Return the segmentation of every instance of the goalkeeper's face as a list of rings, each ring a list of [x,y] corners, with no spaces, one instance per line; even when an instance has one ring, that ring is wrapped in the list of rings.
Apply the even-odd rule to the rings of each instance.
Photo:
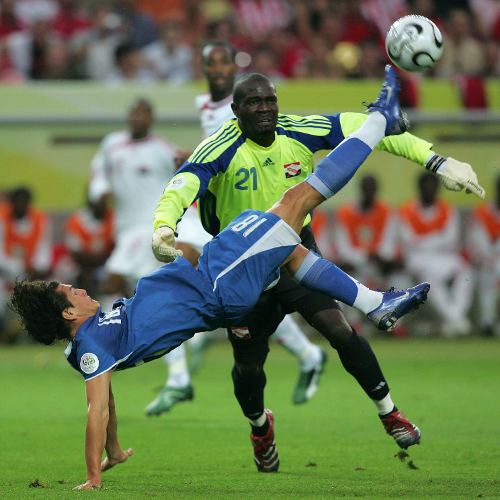
[[[278,117],[278,104],[276,92],[274,86],[271,82],[262,81],[258,81],[249,85],[243,90],[241,99],[238,104],[236,109],[233,108],[245,133],[249,136],[272,132],[274,132],[276,128]]]

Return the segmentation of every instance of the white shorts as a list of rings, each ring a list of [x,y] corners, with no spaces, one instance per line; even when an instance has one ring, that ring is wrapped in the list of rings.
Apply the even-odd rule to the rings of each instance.
[[[105,264],[105,268],[108,273],[121,275],[133,281],[152,272],[163,264],[155,259],[151,246],[152,229],[131,229],[117,235],[116,245],[111,255]]]
[[[197,210],[194,206],[190,206],[187,210],[177,226],[177,231],[178,235],[175,242],[187,244],[194,248],[198,253],[202,254],[202,247],[212,239],[211,235],[205,231],[201,223]]]

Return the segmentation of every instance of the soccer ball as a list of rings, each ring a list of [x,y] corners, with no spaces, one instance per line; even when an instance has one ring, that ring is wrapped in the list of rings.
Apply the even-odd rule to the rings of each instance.
[[[408,15],[397,20],[392,24],[387,34],[385,42],[386,52],[393,63],[401,69],[412,72],[416,72],[423,71],[432,67],[440,58],[443,52],[443,38],[441,32],[433,22],[424,16],[416,15]]]

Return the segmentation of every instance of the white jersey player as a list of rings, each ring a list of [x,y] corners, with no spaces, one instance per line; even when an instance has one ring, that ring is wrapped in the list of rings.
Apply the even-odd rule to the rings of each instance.
[[[226,121],[235,117],[231,108],[232,94],[237,69],[234,48],[225,42],[214,42],[206,45],[202,50],[202,68],[209,87],[209,92],[196,97],[195,103],[199,114],[204,139],[212,134]],[[275,332],[275,339],[296,356],[300,363],[300,376],[293,395],[294,404],[302,404],[309,400],[316,392],[326,359],[326,355],[321,348],[310,342],[306,335],[302,332],[291,316],[286,316]],[[184,344],[164,357],[169,369],[169,374],[165,386],[157,397],[146,407],[147,415],[158,415],[171,409],[176,403],[193,399],[193,390],[187,365]],[[191,206],[186,212],[177,227],[178,235],[176,239],[177,245],[191,261],[195,263],[202,246],[212,238],[202,227],[196,208]],[[201,352],[206,340],[205,333],[199,333],[188,343],[192,349],[191,366],[198,367],[201,357]]]
[[[500,320],[498,314],[498,300],[500,296],[500,175],[496,180],[496,187],[495,200],[479,205],[472,214],[471,226],[468,232],[468,245],[470,254],[477,267],[477,282],[479,313],[479,323],[483,336],[500,335]]]
[[[402,225],[401,230],[401,240],[406,269],[414,276],[422,279],[429,278],[433,287],[433,294],[430,303],[438,313],[442,322],[441,332],[445,336],[464,335],[470,333],[471,326],[467,315],[472,301],[472,273],[470,267],[461,255],[460,228],[459,214],[450,204],[438,199],[439,179],[430,173],[423,173],[419,179],[419,199],[405,204],[400,211]]]
[[[99,149],[92,162],[92,174],[89,189],[90,200],[98,200],[104,196],[113,195],[115,210],[115,235],[116,245],[111,256],[106,263],[108,278],[102,289],[105,293],[122,295],[142,276],[149,273],[160,265],[151,251],[151,217],[164,186],[175,173],[175,149],[161,138],[149,133],[153,120],[153,111],[149,102],[141,99],[135,102],[130,109],[128,117],[129,129],[108,134],[103,140]]]
[[[228,120],[235,117],[231,108],[231,104],[233,100],[231,94],[219,101],[214,102],[210,93],[206,93],[197,96],[195,99],[195,103],[199,116],[204,139],[216,132],[223,123]]]

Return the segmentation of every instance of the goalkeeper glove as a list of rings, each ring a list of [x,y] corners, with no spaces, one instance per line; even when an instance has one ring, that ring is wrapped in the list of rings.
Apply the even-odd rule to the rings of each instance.
[[[478,182],[477,175],[469,164],[458,161],[450,157],[445,158],[435,153],[426,163],[425,168],[437,174],[441,180],[446,189],[453,191],[460,191],[465,188],[467,193],[472,193],[482,199],[485,199],[485,190]]]
[[[170,262],[174,261],[176,257],[183,255],[182,251],[175,249],[175,243],[174,232],[169,226],[161,226],[154,231],[152,239],[152,249],[156,259],[162,262]]]

